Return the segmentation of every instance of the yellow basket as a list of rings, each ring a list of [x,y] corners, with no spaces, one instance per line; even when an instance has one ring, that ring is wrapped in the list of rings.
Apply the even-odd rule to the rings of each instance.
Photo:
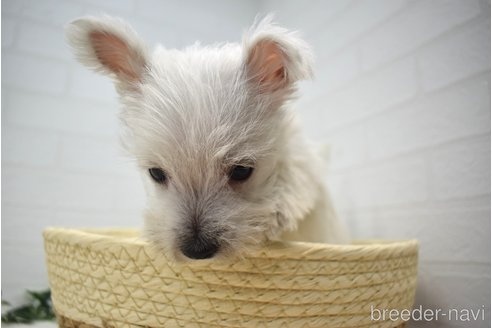
[[[182,264],[173,262],[146,242],[140,239],[136,230],[84,230],[49,228],[44,233],[46,257],[53,302],[60,327],[328,327],[401,327],[404,323],[401,318],[394,321],[371,315],[373,310],[412,309],[416,287],[418,246],[417,241],[385,242],[367,242],[350,245],[334,245],[307,243],[273,243],[250,254],[244,259],[228,262],[208,260]]]

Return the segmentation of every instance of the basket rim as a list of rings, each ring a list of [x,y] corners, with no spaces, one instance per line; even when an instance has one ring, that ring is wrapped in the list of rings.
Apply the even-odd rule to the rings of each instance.
[[[352,256],[369,259],[375,257],[392,258],[391,254],[396,255],[393,257],[412,256],[418,254],[419,245],[419,241],[415,239],[403,240],[382,240],[374,239],[372,240],[357,240],[350,244],[331,244],[295,241],[273,241],[253,250],[245,256],[249,258],[269,258],[298,259],[301,257],[307,260],[313,259],[314,260],[326,258],[335,259],[342,256],[346,260]],[[116,245],[130,247],[140,247],[152,251],[157,249],[140,235],[141,230],[136,228],[76,228],[46,227],[43,232],[44,239],[59,238],[63,238],[64,242],[71,244],[76,244],[92,248],[100,248],[96,245],[103,245],[107,247],[110,245]]]
[[[365,241],[352,245],[338,245],[298,242],[275,242],[259,247],[238,261],[236,257],[222,261],[208,260],[188,262],[174,261],[140,236],[140,230],[128,228],[48,228],[43,231],[50,283],[53,291],[53,303],[61,315],[99,326],[102,316],[113,322],[127,322],[150,327],[175,326],[181,319],[184,323],[213,325],[226,320],[231,325],[247,320],[251,327],[263,322],[284,324],[291,322],[317,325],[326,322],[345,323],[348,314],[357,325],[367,319],[369,304],[394,304],[395,308],[410,307],[414,299],[418,262],[418,241]],[[330,293],[330,300],[325,299],[325,293]],[[299,303],[300,294],[305,301]]]

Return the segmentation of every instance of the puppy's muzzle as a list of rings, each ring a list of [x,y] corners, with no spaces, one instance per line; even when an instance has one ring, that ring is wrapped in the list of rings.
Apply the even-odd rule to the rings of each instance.
[[[216,239],[208,239],[199,238],[195,239],[190,239],[181,243],[180,249],[183,254],[187,257],[191,259],[205,259],[212,258],[216,254],[219,249],[219,245]]]
[[[190,234],[183,236],[181,236],[179,246],[181,252],[187,257],[191,259],[206,259],[211,258],[219,251],[220,245],[217,236],[212,236],[210,233],[206,234],[195,224],[194,223]]]

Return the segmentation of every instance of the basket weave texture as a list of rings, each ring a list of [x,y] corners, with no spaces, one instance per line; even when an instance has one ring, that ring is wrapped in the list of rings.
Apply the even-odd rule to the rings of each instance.
[[[176,264],[139,237],[137,230],[82,230],[51,228],[44,231],[46,257],[53,304],[58,316],[60,327],[297,327],[330,327],[334,328],[365,327],[401,327],[404,321],[371,320],[371,309],[412,309],[416,286],[418,246],[417,241],[387,242],[368,242],[350,245],[333,245],[306,243],[273,243],[251,253],[245,258],[226,262],[210,260]]]

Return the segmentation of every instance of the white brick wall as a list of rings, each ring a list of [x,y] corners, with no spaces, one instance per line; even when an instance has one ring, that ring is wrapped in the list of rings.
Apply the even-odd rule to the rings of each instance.
[[[466,21],[480,13],[480,4],[478,0],[460,1],[462,0],[434,0],[432,1],[415,1],[415,3],[409,4],[401,14],[393,16],[387,23],[381,25],[364,38],[361,42],[361,49],[364,69],[370,69],[411,51],[453,27]],[[392,27],[390,30],[388,26]]]
[[[317,59],[316,81],[302,84],[302,95],[296,107],[308,132],[319,141],[329,143],[331,147],[331,169],[328,177],[334,200],[341,216],[347,220],[356,238],[418,238],[421,243],[419,284],[416,303],[428,308],[478,309],[485,305],[487,322],[466,323],[449,321],[413,323],[412,327],[490,327],[490,13],[490,1],[435,0],[323,1],[300,2],[292,0],[268,0],[262,3],[262,11],[276,11],[282,24],[300,29],[313,45]]]
[[[417,303],[429,308],[487,308],[487,323],[473,323],[473,327],[486,327],[490,321],[490,5],[488,0],[316,0],[308,2],[289,0],[225,1],[179,1],[5,0],[2,4],[2,136],[3,294],[3,298],[19,302],[22,288],[39,288],[46,286],[40,232],[47,225],[80,226],[139,226],[143,196],[139,178],[117,145],[117,102],[110,81],[88,71],[74,61],[63,40],[62,25],[78,15],[105,12],[127,18],[148,42],[162,41],[167,47],[182,46],[200,39],[203,43],[238,40],[243,27],[248,26],[257,12],[275,11],[280,22],[288,27],[300,29],[314,48],[317,57],[315,81],[302,83],[297,109],[309,135],[317,141],[331,144],[331,169],[327,177],[340,215],[347,220],[356,238],[418,238],[422,246]],[[440,326],[461,327],[458,322],[439,322]],[[414,327],[434,327],[434,323],[414,323]]]
[[[68,81],[68,66],[56,59],[47,59],[42,57],[38,57],[21,53],[4,51],[2,61],[9,64],[3,67],[2,78],[2,87],[16,87],[25,90],[34,91],[57,96],[62,95]]]

